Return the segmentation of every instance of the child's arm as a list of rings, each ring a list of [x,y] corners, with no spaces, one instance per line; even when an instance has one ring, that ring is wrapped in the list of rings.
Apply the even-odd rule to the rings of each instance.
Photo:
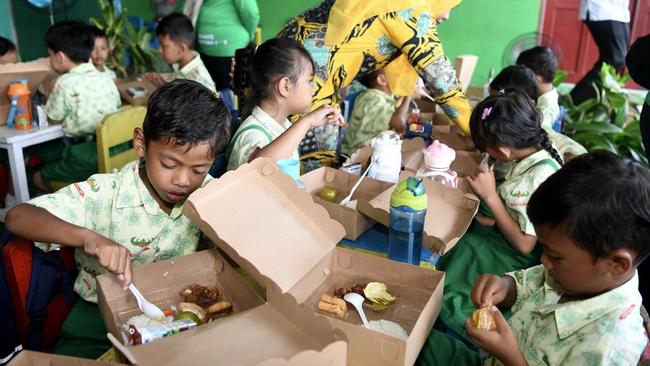
[[[525,255],[530,253],[536,245],[537,239],[535,236],[525,234],[521,229],[519,225],[508,212],[503,202],[496,191],[496,184],[492,168],[488,171],[480,171],[472,177],[466,177],[469,183],[474,191],[480,198],[484,200],[492,212],[497,225],[504,236],[510,245],[521,254]]]
[[[343,126],[344,121],[339,109],[329,105],[324,105],[304,116],[290,127],[276,139],[261,149],[257,148],[249,157],[248,162],[252,161],[258,157],[268,157],[276,160],[290,157],[295,151],[310,128],[324,125],[327,123],[335,123]]]
[[[164,86],[167,82],[163,76],[159,73],[154,72],[144,73],[144,78],[153,84],[157,87]]]
[[[472,325],[469,317],[466,321],[465,326],[467,333],[476,343],[480,348],[489,353],[502,362],[505,366],[528,366],[527,361],[519,348],[516,337],[500,311],[496,307],[492,307],[492,315],[496,325],[496,330],[479,330]]]
[[[397,108],[393,114],[389,122],[389,127],[397,132],[401,132],[405,130],[406,121],[408,116],[409,108],[412,100],[411,96],[407,96],[403,98],[403,99],[401,104]]]
[[[124,275],[124,285],[125,289],[131,282],[131,256],[128,249],[103,236],[83,227],[71,224],[61,219],[42,208],[23,203],[10,210],[6,216],[6,226],[9,231],[32,241],[61,244],[83,249],[86,253],[97,257],[99,264],[111,272]]]

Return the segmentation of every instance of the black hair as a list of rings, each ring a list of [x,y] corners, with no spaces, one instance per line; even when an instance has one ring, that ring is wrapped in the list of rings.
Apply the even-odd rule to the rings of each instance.
[[[97,38],[102,38],[107,39],[107,36],[105,32],[101,29],[95,26],[89,26],[89,28],[93,36],[93,40]]]
[[[161,19],[156,28],[155,35],[160,36],[168,35],[172,41],[186,44],[189,48],[193,49],[195,41],[195,31],[190,18],[183,14],[174,12]]]
[[[532,195],[527,207],[528,216],[535,227],[545,226],[561,230],[575,242],[578,247],[590,253],[594,260],[605,257],[614,250],[625,248],[634,250],[638,254],[634,264],[638,265],[650,252],[650,170],[630,160],[607,151],[598,151],[576,157],[542,183]]]
[[[296,82],[304,71],[302,60],[306,60],[315,71],[313,59],[307,50],[295,40],[287,38],[272,38],[257,47],[253,44],[249,44],[246,48],[237,51],[236,58],[235,83],[234,87],[240,97],[244,99],[242,118],[246,117],[261,100],[272,97],[272,91],[276,82],[283,77],[288,77],[292,82]],[[246,95],[245,90],[252,87],[252,95]]]
[[[11,52],[17,52],[16,45],[8,39],[4,37],[0,36],[0,56],[3,56]]]
[[[358,81],[363,85],[368,88],[374,88],[377,84],[377,77],[381,74],[382,70],[383,69],[381,69],[372,72],[366,75],[359,78]]]
[[[74,63],[87,63],[94,47],[94,36],[88,25],[78,21],[63,21],[55,24],[48,29],[45,36],[46,47],[55,53],[62,52]]]
[[[210,142],[210,153],[215,156],[223,150],[229,141],[231,117],[227,107],[223,103],[213,92],[198,82],[184,79],[177,79],[157,89],[151,96],[148,102],[147,109],[143,124],[144,139],[146,144],[151,141],[172,141],[179,145],[189,145],[188,149],[206,141]]]
[[[558,67],[558,61],[552,49],[548,47],[541,46],[537,46],[524,51],[517,57],[516,64],[525,66],[532,70],[536,75],[541,76],[545,83],[549,83],[553,82],[556,70]]]
[[[548,151],[561,166],[563,161],[559,153],[553,146],[546,131],[541,126],[542,116],[536,108],[534,102],[522,91],[516,88],[512,88],[501,91],[494,96],[489,96],[475,107],[470,118],[470,127],[472,140],[477,148],[482,151],[486,151],[486,146],[505,146],[520,149],[532,147],[540,147]]]
[[[521,65],[513,65],[505,68],[498,74],[496,76],[490,84],[490,88],[496,91],[498,91],[510,88],[517,88],[523,91],[536,103],[539,96],[539,86],[534,72],[526,67]]]

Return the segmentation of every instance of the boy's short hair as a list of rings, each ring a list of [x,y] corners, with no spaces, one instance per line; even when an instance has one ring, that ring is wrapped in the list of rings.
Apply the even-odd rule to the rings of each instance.
[[[513,88],[519,89],[528,95],[536,104],[539,96],[539,86],[534,72],[526,67],[521,65],[513,65],[505,68],[498,74],[496,76],[490,84],[490,88],[497,91]]]
[[[156,36],[162,36],[167,35],[175,42],[181,42],[186,44],[192,49],[194,48],[195,36],[195,32],[190,18],[183,14],[179,13],[173,13],[161,19],[156,28]]]
[[[102,38],[107,39],[107,36],[105,32],[101,29],[95,26],[89,26],[89,29],[91,33],[93,36],[93,40],[95,40],[97,38]]]
[[[3,56],[11,52],[17,52],[16,45],[8,39],[4,37],[0,36],[0,56]]]
[[[45,38],[46,47],[53,52],[63,52],[73,63],[84,63],[89,61],[94,45],[94,37],[89,26],[81,22],[75,21],[67,21],[57,23],[50,27],[46,33]]]
[[[594,260],[605,257],[614,250],[625,248],[635,251],[637,256],[634,264],[638,265],[650,253],[650,170],[636,163],[612,153],[603,151],[598,151],[576,157],[542,183],[533,194],[528,204],[527,213],[531,221],[536,227],[546,225],[563,232],[575,242],[577,246],[590,253]]]
[[[223,103],[212,91],[196,81],[181,79],[177,79],[157,89],[149,99],[143,125],[145,145],[152,141],[174,142],[179,145],[186,145],[190,148],[206,141],[210,143],[210,152],[215,156],[223,150],[229,141],[231,117],[227,107]]]
[[[382,70],[382,69],[371,72],[357,80],[368,89],[373,88],[377,86],[377,77],[381,74]]]
[[[537,46],[530,49],[523,51],[518,57],[516,61],[517,64],[525,66],[532,70],[536,75],[541,76],[545,83],[551,83],[554,79],[556,70],[558,67],[558,61],[552,49],[548,47],[541,46]]]

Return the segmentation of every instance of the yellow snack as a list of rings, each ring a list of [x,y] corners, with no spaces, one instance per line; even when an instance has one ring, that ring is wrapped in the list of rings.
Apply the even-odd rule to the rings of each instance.
[[[372,304],[373,310],[379,311],[383,310],[395,301],[396,297],[395,297],[388,293],[387,287],[384,283],[376,282],[371,282],[366,285],[363,291],[365,296]]]
[[[320,198],[326,201],[332,202],[336,202],[337,197],[338,193],[336,189],[328,187],[323,187],[325,188],[322,188],[319,194]]]
[[[471,322],[474,327],[481,330],[487,330],[491,331],[496,330],[496,324],[494,319],[492,313],[491,307],[483,307],[476,310],[471,316]]]
[[[198,318],[201,323],[205,322],[206,317],[206,313],[204,309],[198,305],[193,303],[184,302],[180,302],[182,303],[179,303],[178,308],[179,312],[190,312],[195,314]]]

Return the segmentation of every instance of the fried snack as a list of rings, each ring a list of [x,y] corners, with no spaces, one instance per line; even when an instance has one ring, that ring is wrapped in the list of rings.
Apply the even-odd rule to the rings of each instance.
[[[206,311],[200,306],[194,303],[185,302],[181,302],[180,304],[179,302],[178,308],[179,312],[190,312],[196,314],[202,324],[206,319]]]
[[[384,310],[396,300],[396,297],[392,296],[388,291],[387,287],[384,283],[378,282],[370,282],[364,289],[365,298],[371,302],[373,310],[378,311]]]
[[[366,284],[358,284],[351,287],[345,287],[339,288],[334,291],[334,296],[341,298],[343,298],[346,294],[351,293],[356,293],[364,297],[365,299],[364,289],[366,286]]]
[[[320,300],[317,306],[319,310],[332,314],[342,319],[346,318],[348,314],[347,303],[342,299],[325,294],[320,296]]]
[[[229,301],[225,300],[213,304],[206,309],[207,310],[207,314],[209,318],[219,317],[227,314],[231,312],[232,310],[232,303]]]
[[[483,307],[476,310],[471,316],[471,322],[474,327],[481,330],[487,330],[492,331],[496,330],[496,324],[492,314],[491,307]]]
[[[180,292],[180,296],[183,298],[183,302],[192,303],[196,304],[203,308],[206,308],[213,304],[217,302],[220,292],[217,287],[210,288],[196,284],[192,284],[192,285],[184,289]]]

